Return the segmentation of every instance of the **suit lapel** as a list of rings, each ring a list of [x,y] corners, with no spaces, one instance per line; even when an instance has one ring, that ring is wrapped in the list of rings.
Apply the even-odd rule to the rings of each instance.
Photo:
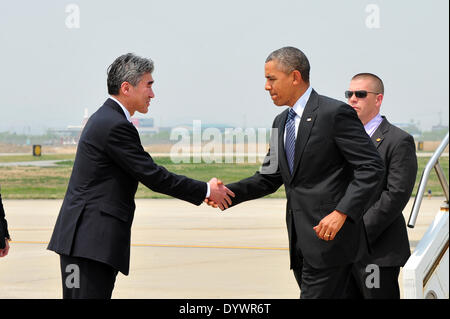
[[[380,124],[379,126],[372,135],[371,138],[372,141],[378,150],[379,145],[380,146],[384,139],[385,134],[389,131],[390,124],[383,115],[383,120]]]
[[[301,117],[297,135],[295,149],[294,164],[293,173],[291,177],[291,182],[296,172],[298,170],[299,164],[309,137],[316,118],[318,105],[318,95],[313,89]]]

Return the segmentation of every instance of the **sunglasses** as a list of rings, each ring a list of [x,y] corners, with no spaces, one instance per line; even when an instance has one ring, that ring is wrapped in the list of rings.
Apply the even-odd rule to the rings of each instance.
[[[364,90],[361,90],[357,91],[345,91],[345,97],[348,99],[352,97],[354,93],[357,98],[363,98],[367,97],[368,92],[369,93],[376,94],[381,94],[379,93],[366,91]]]

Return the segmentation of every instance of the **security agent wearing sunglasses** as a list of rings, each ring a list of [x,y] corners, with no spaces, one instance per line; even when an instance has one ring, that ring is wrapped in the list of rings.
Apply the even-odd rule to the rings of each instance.
[[[347,297],[358,299],[400,299],[398,277],[400,269],[406,262],[410,255],[410,249],[406,225],[402,212],[409,200],[415,182],[417,170],[417,160],[414,140],[412,136],[395,126],[389,123],[385,116],[380,115],[380,110],[384,95],[384,86],[382,80],[376,75],[369,73],[359,73],[352,78],[349,89],[344,93],[349,103],[356,111],[368,135],[370,136],[385,164],[386,172],[381,188],[376,191],[377,200],[365,213],[363,218],[370,246],[370,253],[360,262],[354,264],[350,283],[347,289]],[[366,277],[372,273],[367,271],[367,265],[376,265],[379,270],[379,287],[366,284]]]

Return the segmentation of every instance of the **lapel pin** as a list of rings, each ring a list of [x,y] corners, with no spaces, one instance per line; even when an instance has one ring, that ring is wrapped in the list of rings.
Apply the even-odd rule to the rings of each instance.
[[[377,138],[376,141],[379,142],[381,141],[381,138]]]
[[[306,122],[307,120],[308,122],[312,120],[312,118],[307,118]]]

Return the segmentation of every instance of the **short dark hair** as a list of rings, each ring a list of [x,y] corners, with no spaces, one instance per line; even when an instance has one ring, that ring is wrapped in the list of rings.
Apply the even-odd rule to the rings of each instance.
[[[107,78],[108,94],[115,95],[119,94],[120,88],[123,82],[129,82],[132,86],[136,86],[139,82],[142,76],[147,73],[152,73],[154,69],[154,64],[152,60],[147,58],[143,58],[136,55],[132,53],[128,53],[118,57],[108,68],[107,72],[108,76]]]
[[[309,84],[310,76],[310,65],[308,60],[305,54],[300,50],[294,47],[287,46],[274,51],[266,58],[266,63],[273,60],[277,61],[282,69],[285,73],[289,73],[297,69],[300,73],[304,82]]]
[[[352,80],[359,78],[369,78],[374,81],[373,82],[375,86],[376,93],[380,93],[384,95],[384,85],[382,80],[381,79],[381,78],[374,74],[370,73],[360,73],[355,75],[352,78]]]

